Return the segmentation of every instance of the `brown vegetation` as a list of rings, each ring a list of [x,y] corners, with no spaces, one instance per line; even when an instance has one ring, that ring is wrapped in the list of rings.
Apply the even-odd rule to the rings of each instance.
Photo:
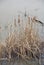
[[[29,60],[31,56],[32,58],[32,54],[33,56],[36,60],[36,55],[39,51],[40,54],[40,48],[39,50],[40,44],[40,40],[39,36],[33,28],[32,24],[34,23],[32,22],[31,21],[31,25],[30,29],[26,27],[23,33],[22,32],[21,30],[19,34],[16,35],[20,37],[15,37],[16,34],[15,33],[11,34],[10,34],[9,38],[6,39],[7,49],[7,50],[9,54],[10,57],[13,49],[14,55],[14,57],[16,53],[17,57],[20,56],[23,58],[28,58]],[[30,24],[29,23],[29,25],[30,25]],[[31,53],[31,54],[30,55],[30,53]]]
[[[6,41],[6,51],[8,54],[7,55],[8,55],[7,57],[9,58],[14,58],[17,57],[20,58],[20,57],[24,59],[27,59],[30,60],[30,59],[35,58],[35,59],[39,59],[39,55],[42,52],[40,51],[40,37],[39,37],[38,31],[34,29],[33,29],[33,22],[34,20],[33,19],[29,18],[30,20],[28,20],[28,23],[29,23],[29,27],[28,27],[26,25],[25,30],[20,31],[19,34],[17,33],[16,35],[15,32],[13,32],[8,36],[5,41]],[[0,53],[2,53],[2,49],[3,49],[3,47],[0,47]],[[18,20],[18,24],[22,21],[20,21],[20,15]],[[29,28],[29,27],[31,27]],[[22,31],[24,31],[22,32]],[[18,31],[17,31],[18,32]],[[36,32],[37,31],[37,32]],[[10,32],[9,32],[10,33]],[[1,55],[1,54],[0,55]]]
[[[1,42],[0,44],[0,58],[4,57],[3,56],[4,48],[5,48],[3,44]]]

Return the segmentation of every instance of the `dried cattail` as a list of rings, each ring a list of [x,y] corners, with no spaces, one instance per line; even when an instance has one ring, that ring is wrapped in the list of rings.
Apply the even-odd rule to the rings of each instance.
[[[28,22],[30,25],[30,17],[28,17]]]
[[[14,26],[16,27],[17,26],[16,23],[16,17],[14,20]]]
[[[20,25],[20,15],[18,15],[18,22]]]

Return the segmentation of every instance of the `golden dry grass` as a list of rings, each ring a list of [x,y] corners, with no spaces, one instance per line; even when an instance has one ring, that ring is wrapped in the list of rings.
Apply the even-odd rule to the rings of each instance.
[[[38,31],[36,32],[36,30],[35,29],[33,29],[33,22],[34,20],[31,20],[30,18],[28,18],[29,20],[28,21],[29,26],[31,28],[25,27],[25,30],[24,31],[22,30],[22,31],[20,31],[20,33],[16,35],[15,32],[11,33],[10,36],[7,37],[5,41],[6,41],[6,50],[8,53],[9,54],[9,58],[11,58],[11,52],[12,52],[12,49],[14,51],[14,55],[17,54],[18,56],[17,57],[19,57],[19,56],[22,57],[23,59],[28,59],[28,60],[31,59],[33,56],[35,59],[37,59],[36,55],[37,55],[37,53],[40,53],[40,37],[39,37],[39,34],[37,33]],[[0,47],[0,53],[2,52],[2,49],[4,48]],[[19,17],[18,21],[20,20],[20,17]],[[18,22],[18,24],[22,21]],[[22,32],[23,31],[23,32]],[[10,32],[9,32],[10,33]]]
[[[22,56],[20,57],[27,59],[25,58],[29,59],[33,57],[32,56],[33,53],[34,58],[35,57],[36,60],[36,55],[39,51],[40,54],[40,48],[39,50],[40,44],[40,39],[38,34],[33,28],[33,20],[30,25],[29,23],[29,27],[31,25],[30,29],[26,27],[23,33],[22,32],[21,30],[19,35],[18,33],[19,38],[18,36],[18,38],[14,36],[17,35],[15,33],[11,34],[10,35],[6,40],[7,47],[6,47],[10,57],[11,54],[11,47],[15,53],[19,56]],[[32,53],[31,55],[30,53],[31,53]],[[29,20],[29,22],[30,22],[30,21]]]

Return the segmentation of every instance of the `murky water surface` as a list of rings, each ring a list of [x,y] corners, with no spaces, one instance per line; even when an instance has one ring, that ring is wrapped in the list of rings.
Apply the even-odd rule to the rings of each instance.
[[[19,60],[21,61],[16,60],[18,61],[6,61],[2,60],[4,61],[0,61],[0,65],[39,65],[38,62],[34,61],[28,61],[28,62],[21,60],[23,61]]]

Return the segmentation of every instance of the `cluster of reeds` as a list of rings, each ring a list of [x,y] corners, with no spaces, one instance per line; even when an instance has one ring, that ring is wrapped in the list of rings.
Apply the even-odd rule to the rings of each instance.
[[[15,32],[11,33],[10,36],[6,39],[6,43],[7,45],[6,44],[7,51],[9,55],[9,58],[12,58],[12,57],[14,58],[15,57],[17,56],[17,57],[21,57],[26,59],[31,59],[33,56],[36,59],[39,58],[38,54],[40,53],[40,49],[39,48],[40,47],[40,39],[38,33],[35,31],[35,29],[33,29],[33,22],[35,21],[33,19],[32,20],[28,20],[28,23],[31,23],[29,25],[30,28],[27,27],[26,25],[25,30],[22,30],[19,28],[20,30],[19,34],[17,33],[17,35],[15,34]],[[18,17],[18,24],[20,24],[21,21],[20,21],[20,16]],[[16,25],[16,23],[15,24]],[[22,32],[22,31],[24,31]],[[29,19],[29,18],[28,18]],[[18,31],[17,31],[18,32]]]
[[[27,20],[28,24],[27,27],[26,25],[24,30],[23,25],[22,26],[23,29],[21,31],[20,27],[21,29],[21,24],[19,29],[15,34],[15,31],[11,33],[9,31],[10,36],[9,34],[5,41],[6,43],[6,53],[7,53],[6,57],[11,58],[19,58],[28,59],[29,60],[33,58],[38,59],[39,58],[40,48],[40,39],[38,33],[37,34],[38,30],[36,33],[36,31],[33,27],[33,23],[35,22],[33,18],[32,20],[29,16],[28,18],[28,22]],[[18,25],[19,25],[21,21],[20,20],[20,16],[18,16]],[[16,20],[13,22],[15,22],[14,26],[17,26]],[[17,32],[20,30],[20,32],[18,34]],[[15,27],[14,28],[15,30]],[[2,51],[2,48],[1,49]]]

